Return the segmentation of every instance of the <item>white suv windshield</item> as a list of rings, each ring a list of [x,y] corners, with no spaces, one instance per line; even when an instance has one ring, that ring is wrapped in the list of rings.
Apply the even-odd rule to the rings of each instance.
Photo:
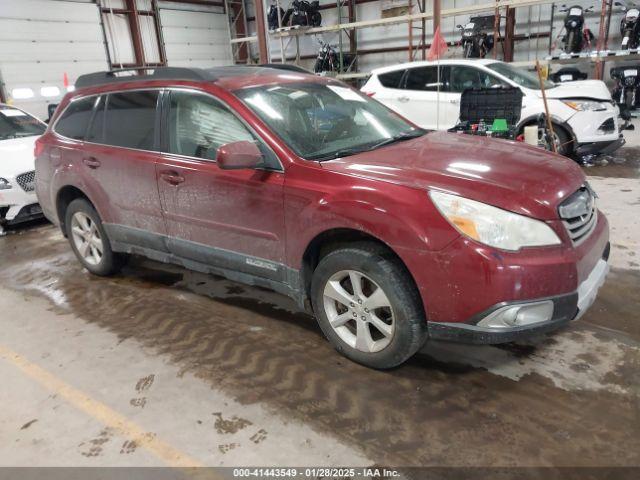
[[[4,140],[32,136],[38,136],[43,134],[46,128],[40,121],[19,109],[7,107],[0,107],[0,140]]]
[[[423,135],[425,131],[413,126],[376,101],[349,88],[339,84],[320,84],[308,82],[272,86],[254,87],[233,92],[248,106],[301,157],[310,160],[326,160],[370,150],[395,142]]]
[[[540,85],[538,77],[536,73],[526,71],[505,63],[498,62],[496,63],[491,63],[486,65],[486,67],[500,74],[523,87],[536,90],[540,90]],[[543,83],[545,89],[554,88],[556,85],[552,82],[544,79]]]

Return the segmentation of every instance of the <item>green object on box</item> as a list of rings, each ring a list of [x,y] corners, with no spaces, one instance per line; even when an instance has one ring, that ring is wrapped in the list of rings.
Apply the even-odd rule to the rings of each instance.
[[[492,133],[493,132],[506,132],[509,130],[506,119],[501,119],[495,118],[491,128]]]

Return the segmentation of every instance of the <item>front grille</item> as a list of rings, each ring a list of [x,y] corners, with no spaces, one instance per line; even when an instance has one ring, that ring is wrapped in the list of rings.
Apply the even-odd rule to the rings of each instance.
[[[25,192],[31,192],[35,190],[35,171],[30,171],[17,176],[16,181]]]
[[[595,203],[595,194],[587,183],[579,189],[559,205],[558,211],[564,225],[574,245],[577,245],[583,242],[595,228],[597,221],[597,209]]]
[[[613,117],[608,119],[600,125],[599,130],[604,132],[607,133],[614,132],[615,130],[615,123]]]

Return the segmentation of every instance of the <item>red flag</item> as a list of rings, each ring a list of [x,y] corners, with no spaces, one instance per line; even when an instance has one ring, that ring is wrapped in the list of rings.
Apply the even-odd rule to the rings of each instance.
[[[438,26],[434,35],[432,43],[427,54],[427,58],[429,61],[433,61],[442,57],[447,51],[447,44],[445,40],[440,31],[440,27]]]
[[[66,89],[69,85],[69,81],[68,76],[66,72],[64,72],[63,77],[63,85]]]

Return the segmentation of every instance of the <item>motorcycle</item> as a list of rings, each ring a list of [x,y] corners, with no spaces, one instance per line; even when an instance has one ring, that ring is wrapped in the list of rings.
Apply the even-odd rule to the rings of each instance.
[[[355,55],[348,53],[342,53],[342,69],[340,65],[340,54],[333,46],[320,40],[320,47],[314,67],[314,73],[331,72],[343,73],[350,70],[355,63],[356,57]]]
[[[624,107],[631,109],[635,109],[640,107],[640,67],[629,66],[611,67],[610,74],[611,78],[616,81],[612,94],[612,98],[621,108]]]
[[[276,4],[271,4],[268,11],[267,16],[268,26],[270,31],[276,30],[276,29],[281,27],[278,21],[283,19],[285,15],[285,11],[280,7],[278,13],[278,8]]]
[[[566,5],[562,5],[558,12],[567,12],[564,21],[564,28],[566,32],[562,39],[564,45],[563,49],[565,53],[577,53],[581,52],[585,44],[590,48],[595,38],[590,29],[584,27],[584,14],[594,11],[593,5],[585,9],[580,6],[567,7]]]
[[[463,26],[458,24],[457,27],[461,32],[462,37],[461,41],[463,48],[463,58],[484,58],[490,52],[493,47],[494,41],[493,35],[489,35],[482,26],[481,24],[472,21]]]
[[[614,5],[622,8],[625,13],[620,22],[620,32],[622,37],[621,46],[621,50],[636,49],[640,46],[640,23],[639,19],[640,15],[640,11],[635,4],[624,4],[620,2],[615,2]]]
[[[582,72],[576,68],[572,67],[566,67],[559,70],[551,75],[551,80],[556,83],[560,83],[587,79],[587,74]]]
[[[319,0],[314,0],[310,1],[304,0],[293,0],[291,7],[286,11],[282,19],[283,26],[306,26],[317,27],[321,25],[322,17],[319,11]]]

